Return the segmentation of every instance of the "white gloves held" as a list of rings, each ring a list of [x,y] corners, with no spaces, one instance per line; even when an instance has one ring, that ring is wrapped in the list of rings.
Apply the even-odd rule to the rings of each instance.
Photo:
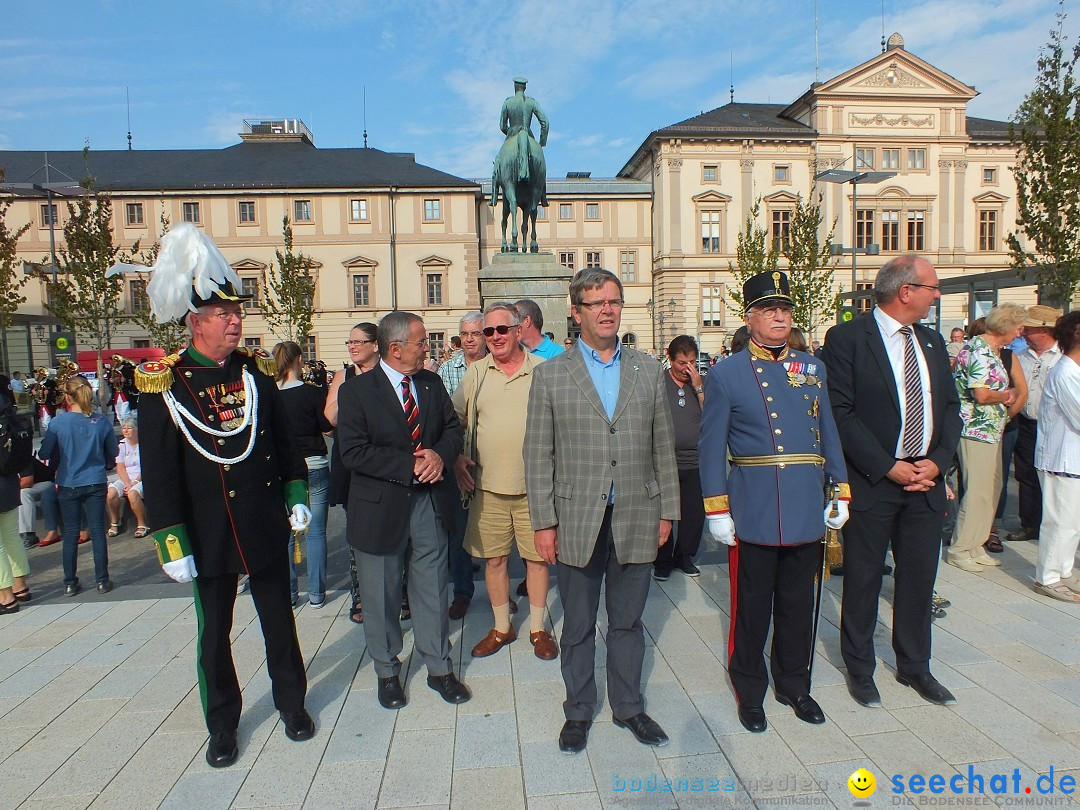
[[[729,513],[723,513],[718,515],[711,515],[707,516],[707,524],[709,532],[718,541],[727,546],[735,546],[735,525]]]
[[[313,515],[305,504],[296,504],[293,508],[289,518],[290,526],[293,532],[303,533],[307,532]]]
[[[198,576],[193,557],[194,556],[188,555],[179,560],[164,563],[162,567],[166,575],[178,583],[188,583]]]
[[[834,504],[830,503],[825,507],[824,514],[825,525],[830,529],[839,530],[844,526],[849,517],[848,501],[838,500],[835,504],[837,515],[832,515]]]

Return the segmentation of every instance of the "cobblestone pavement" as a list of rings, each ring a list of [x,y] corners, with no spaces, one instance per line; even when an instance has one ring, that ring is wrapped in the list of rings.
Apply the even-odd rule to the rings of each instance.
[[[1063,776],[1080,781],[1080,608],[1040,597],[1031,589],[1035,544],[1007,543],[1001,567],[976,576],[942,565],[937,589],[953,602],[947,616],[935,623],[933,672],[959,699],[954,707],[931,706],[894,680],[889,631],[892,578],[886,578],[878,637],[881,708],[863,709],[848,698],[840,669],[838,627],[840,579],[827,582],[813,689],[829,720],[822,727],[803,724],[770,697],[766,701],[769,731],[753,736],[740,727],[725,670],[729,598],[727,568],[716,551],[706,555],[699,580],[675,573],[667,583],[653,585],[644,618],[647,645],[644,675],[648,711],[670,734],[669,746],[647,749],[612,724],[607,702],[599,709],[585,755],[565,756],[557,751],[563,690],[558,662],[541,662],[521,640],[491,658],[472,660],[468,650],[489,630],[491,620],[482,582],[466,619],[452,624],[455,661],[474,698],[460,707],[443,703],[424,681],[425,673],[406,661],[408,706],[396,713],[379,708],[362,626],[349,623],[339,509],[330,526],[335,589],[322,611],[301,604],[295,617],[311,680],[308,706],[319,727],[315,739],[297,744],[286,739],[271,701],[260,632],[249,597],[237,600],[234,652],[246,703],[239,730],[240,758],[231,769],[208,768],[194,663],[195,614],[188,587],[166,582],[147,548],[126,534],[116,543],[112,566],[118,589],[104,598],[91,589],[72,600],[61,596],[55,547],[31,552],[35,600],[17,614],[0,618],[0,714],[5,720],[0,756],[0,807],[126,808],[387,807],[535,808],[853,805],[846,779],[862,766],[878,779],[868,806],[983,803],[1076,806],[1076,794],[1062,795]],[[988,794],[995,774],[1006,775],[1006,793],[990,796],[923,793],[893,794],[894,774],[907,782],[915,774],[958,776],[962,791],[981,774]],[[555,631],[561,628],[561,605],[554,592],[549,602]],[[606,626],[600,616],[597,664],[602,667]],[[1053,773],[1054,794],[1041,795]],[[89,548],[84,546],[82,569],[89,570]]]

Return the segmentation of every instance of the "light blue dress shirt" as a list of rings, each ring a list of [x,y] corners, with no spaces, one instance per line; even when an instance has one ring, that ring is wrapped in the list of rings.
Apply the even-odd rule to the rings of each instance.
[[[617,342],[615,352],[611,359],[606,362],[602,360],[598,352],[587,344],[584,340],[579,338],[582,353],[586,366],[609,420],[613,417],[617,401],[620,386],[621,364],[621,343]],[[609,504],[613,505],[615,495],[613,485],[609,494]]]

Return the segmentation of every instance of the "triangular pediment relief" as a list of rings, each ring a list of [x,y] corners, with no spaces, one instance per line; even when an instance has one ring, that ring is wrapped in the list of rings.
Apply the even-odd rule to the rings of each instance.
[[[378,261],[363,256],[356,256],[341,263],[348,269],[370,269],[375,267],[378,265]]]
[[[430,255],[417,261],[417,263],[420,267],[439,266],[444,267],[452,264],[451,260],[437,255]]]
[[[906,190],[898,186],[888,186],[878,191],[874,196],[879,199],[892,197],[893,198],[907,198],[911,195]]]
[[[998,204],[1006,202],[1008,198],[996,192],[988,191],[973,198],[973,202],[977,204]]]
[[[764,201],[769,204],[796,204],[799,199],[797,195],[787,191],[780,191],[763,197]]]
[[[846,94],[865,95],[892,94],[950,96],[970,99],[978,95],[976,90],[903,49],[893,49],[880,54],[872,59],[816,87],[816,95]]]
[[[875,73],[851,84],[852,87],[863,88],[881,87],[892,88],[928,88],[932,85],[906,70],[895,60],[888,65]]]
[[[267,269],[268,265],[253,259],[245,258],[231,264],[232,268],[239,273],[250,272],[261,272]]]
[[[698,204],[729,204],[733,198],[731,196],[712,190],[691,197],[692,201]]]

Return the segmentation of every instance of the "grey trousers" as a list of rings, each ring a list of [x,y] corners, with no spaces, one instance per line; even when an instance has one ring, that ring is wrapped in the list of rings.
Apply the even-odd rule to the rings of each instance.
[[[561,666],[566,692],[563,708],[567,720],[592,721],[598,701],[594,670],[596,622],[601,585],[606,580],[606,610],[608,622],[606,671],[609,701],[615,718],[626,719],[644,711],[644,700],[640,686],[645,646],[641,618],[649,590],[652,563],[620,564],[616,555],[611,530],[612,509],[608,507],[591,558],[585,567],[579,568],[558,562],[558,583],[564,614],[561,642]]]
[[[403,565],[408,564],[408,585],[416,654],[420,656],[430,675],[439,676],[453,671],[450,655],[448,605],[448,534],[435,509],[429,492],[422,490],[413,495],[410,523],[410,537],[399,552],[387,554],[373,554],[356,550],[360,594],[364,608],[364,626],[368,649],[377,677],[383,678],[400,675],[401,663],[398,657],[404,646],[400,618]]]

